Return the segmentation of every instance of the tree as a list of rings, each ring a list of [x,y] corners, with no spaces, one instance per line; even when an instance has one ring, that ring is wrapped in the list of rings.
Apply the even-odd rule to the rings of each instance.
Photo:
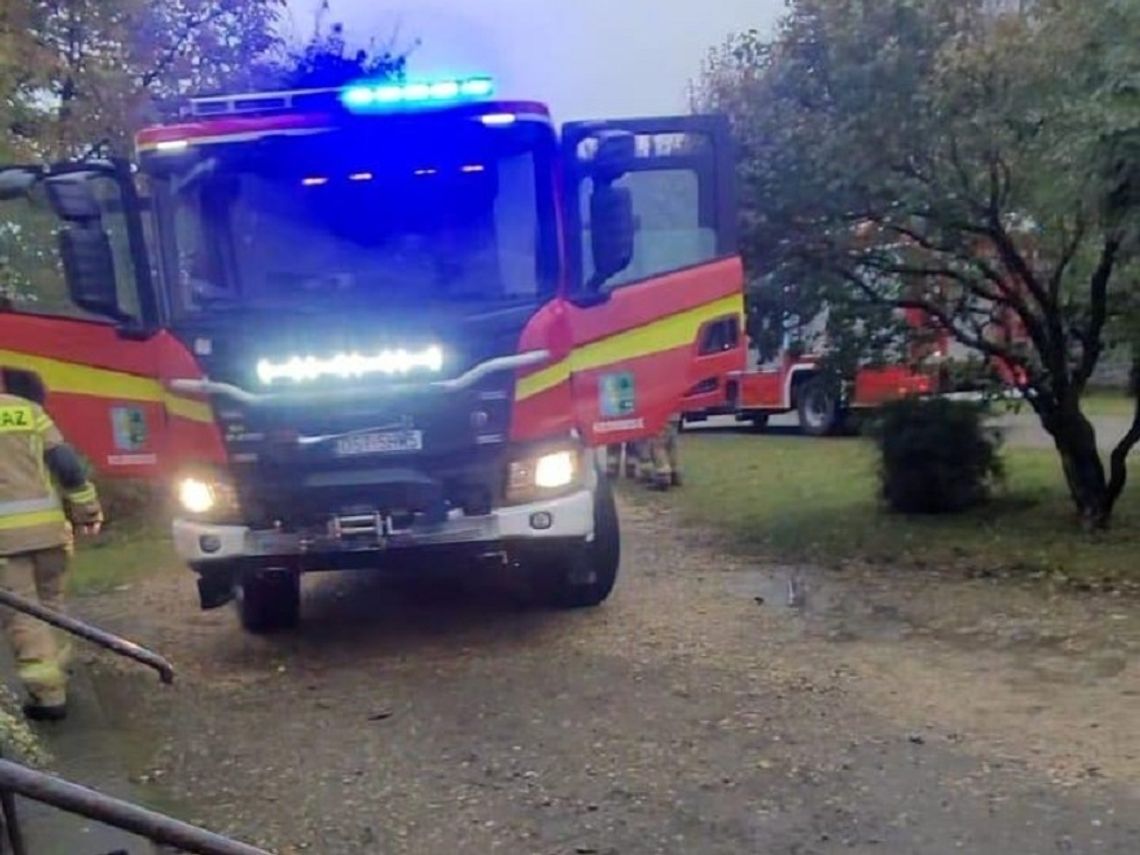
[[[1137,260],[1140,236],[1140,0],[1022,0],[1017,4],[975,0],[794,0],[774,39],[743,33],[714,55],[700,89],[701,105],[729,112],[742,148],[741,177],[745,192],[745,255],[765,277],[800,290],[805,301],[853,322],[829,324],[840,345],[866,350],[886,324],[883,309],[920,311],[936,326],[987,358],[1009,365],[1023,394],[1054,441],[1075,506],[1089,527],[1105,527],[1127,478],[1126,455],[1140,439],[1140,392],[1131,429],[1104,462],[1080,401],[1101,354],[1114,337],[1135,335],[1139,327]]]
[[[317,88],[341,86],[362,79],[400,78],[404,75],[408,51],[397,48],[397,32],[384,44],[372,39],[365,48],[349,49],[343,24],[335,21],[325,30],[325,20],[331,9],[329,2],[325,0],[315,13],[313,33],[307,41],[281,44],[276,53],[258,67],[255,73],[262,88]]]
[[[40,159],[71,158],[94,150],[128,153],[133,129],[166,113],[177,99],[191,92],[242,82],[258,59],[277,45],[276,26],[285,0],[5,0],[0,16],[0,99],[9,153]]]

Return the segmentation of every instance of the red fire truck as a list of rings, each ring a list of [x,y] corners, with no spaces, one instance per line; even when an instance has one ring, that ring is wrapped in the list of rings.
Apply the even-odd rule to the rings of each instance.
[[[860,368],[847,384],[838,383],[823,369],[824,356],[818,352],[794,350],[786,335],[783,345],[770,354],[762,354],[756,346],[750,347],[747,368],[731,371],[701,389],[700,407],[688,407],[685,413],[685,422],[702,422],[715,415],[730,415],[759,427],[765,426],[771,416],[796,412],[802,432],[812,436],[825,436],[841,431],[850,424],[850,419],[891,401],[910,396],[934,394],[940,390],[938,367],[947,359],[951,346],[949,336],[930,334],[927,320],[914,312],[907,314],[910,327],[929,330],[927,334],[911,343],[908,363]]]
[[[485,77],[194,98],[180,121],[140,132],[137,166],[116,160],[0,169],[0,288],[0,364],[36,373],[48,391],[47,407],[101,473],[161,479],[175,485],[175,546],[197,576],[204,609],[236,599],[243,624],[251,631],[275,630],[298,620],[300,575],[307,571],[367,567],[432,568],[471,558],[521,570],[544,602],[563,607],[592,606],[608,597],[619,567],[618,521],[610,488],[598,473],[593,448],[652,435],[710,380],[743,367],[743,274],[736,248],[733,166],[725,121],[701,116],[572,123],[559,134],[543,104],[498,98]]]

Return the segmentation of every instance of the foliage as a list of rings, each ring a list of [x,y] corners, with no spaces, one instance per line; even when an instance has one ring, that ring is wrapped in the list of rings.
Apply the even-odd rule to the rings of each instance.
[[[5,758],[39,767],[46,766],[50,759],[40,740],[22,714],[20,701],[7,686],[0,684],[0,752]]]
[[[977,405],[940,399],[930,400],[904,399],[880,408],[874,433],[881,457],[880,479],[883,498],[892,510],[903,513],[957,513],[980,504],[989,497],[992,486],[1001,478],[1002,469],[995,432],[984,427],[982,409]]]
[[[1103,350],[1116,340],[1140,341],[1140,272],[1140,0],[1025,0],[1017,4],[972,0],[794,0],[773,40],[745,32],[713,56],[700,91],[700,106],[729,112],[743,153],[745,255],[759,275],[794,297],[800,316],[827,308],[827,342],[850,363],[888,357],[904,346],[897,310],[905,309],[1010,371],[1057,445],[1074,503],[1088,525],[1105,526],[1126,480],[1126,453],[1140,438],[1140,415],[1105,467],[1079,402]]]
[[[379,43],[373,38],[365,48],[349,49],[343,24],[335,21],[325,30],[325,19],[330,10],[330,3],[326,0],[317,11],[312,36],[305,42],[281,45],[277,52],[259,66],[255,73],[260,88],[312,88],[337,87],[362,79],[401,78],[406,68],[407,52],[397,48],[395,36],[387,42]]]
[[[169,521],[169,496],[165,487],[148,481],[124,478],[109,478],[98,481],[97,488],[105,516],[111,525],[130,529],[160,527]]]
[[[170,111],[177,99],[194,91],[243,82],[255,60],[276,46],[275,28],[285,0],[171,0],[159,3],[142,0],[5,0],[0,26],[0,102],[4,102],[5,134],[10,152],[26,158],[49,159],[72,157],[100,149],[122,153],[130,151],[130,135],[135,128]]]

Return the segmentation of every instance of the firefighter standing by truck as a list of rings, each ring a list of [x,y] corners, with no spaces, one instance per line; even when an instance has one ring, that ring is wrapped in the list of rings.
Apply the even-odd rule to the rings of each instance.
[[[0,584],[15,593],[39,601],[47,608],[60,611],[71,542],[69,522],[88,535],[97,533],[102,523],[102,511],[94,488],[88,481],[81,461],[35,398],[36,382],[19,371],[0,370]],[[67,649],[51,627],[32,617],[5,609],[2,623],[16,660],[19,676],[29,695],[24,714],[35,720],[60,720],[66,716],[66,683]]]
[[[655,436],[645,441],[625,443],[625,476],[631,480],[639,478],[644,483],[654,489],[663,490],[681,486],[682,480],[679,452],[679,438],[681,423],[681,415],[674,415],[668,419],[661,431]],[[615,479],[621,474],[623,444],[613,444],[606,448],[606,466],[609,477]]]
[[[642,478],[651,488],[664,491],[674,487],[681,487],[682,479],[679,452],[679,437],[681,425],[681,414],[673,414],[657,435],[645,441],[644,448],[641,458]]]

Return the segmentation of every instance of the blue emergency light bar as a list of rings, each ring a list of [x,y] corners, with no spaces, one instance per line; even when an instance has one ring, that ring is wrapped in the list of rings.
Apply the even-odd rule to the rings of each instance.
[[[475,100],[488,97],[494,93],[494,81],[488,77],[472,77],[468,78],[398,83],[386,82],[373,84],[365,83],[354,84],[342,90],[341,102],[347,109],[358,112],[374,112],[406,107],[427,106],[464,100]]]

